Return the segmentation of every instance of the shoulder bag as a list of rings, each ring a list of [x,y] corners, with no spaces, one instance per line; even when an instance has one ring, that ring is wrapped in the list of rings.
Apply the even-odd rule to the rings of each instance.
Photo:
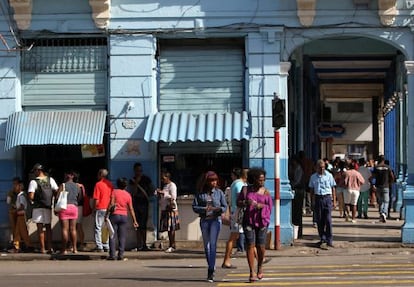
[[[244,221],[245,214],[246,208],[245,206],[241,207],[238,207],[236,211],[236,216],[235,214],[236,222],[240,225],[242,225]],[[242,189],[242,195],[244,200],[246,199],[247,193],[247,186],[244,186]]]
[[[59,194],[59,196],[55,205],[55,210],[56,212],[60,212],[61,210],[65,210],[67,207],[67,197],[68,193],[65,188],[65,184],[64,183],[62,184],[63,188],[62,190]]]

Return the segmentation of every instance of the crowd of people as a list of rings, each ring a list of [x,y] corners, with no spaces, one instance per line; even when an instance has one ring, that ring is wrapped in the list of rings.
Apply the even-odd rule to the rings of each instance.
[[[299,227],[298,238],[302,237],[302,216],[312,213],[314,227],[318,229],[320,240],[319,244],[322,248],[333,247],[332,220],[332,210],[338,209],[341,218],[350,223],[356,223],[358,219],[368,219],[368,209],[370,205],[378,208],[378,217],[380,222],[385,223],[390,215],[393,184],[396,180],[394,172],[382,154],[377,160],[368,162],[363,158],[357,159],[343,159],[337,158],[331,161],[326,158],[318,160],[315,165],[300,152],[297,156],[291,158],[289,166],[289,177],[294,196],[292,207],[292,223]]]
[[[220,231],[222,227],[222,216],[230,207],[230,237],[226,245],[225,257],[223,261],[222,268],[233,268],[230,262],[231,252],[234,243],[240,236],[241,230],[245,237],[246,253],[246,257],[249,268],[249,281],[252,282],[263,279],[264,275],[262,266],[266,261],[265,252],[267,233],[271,218],[273,203],[269,190],[265,187],[266,171],[261,168],[254,167],[247,170],[243,170],[239,168],[233,169],[231,173],[233,179],[230,189],[230,195],[226,197],[225,193],[218,187],[219,177],[214,171],[209,171],[203,175],[201,183],[192,203],[193,211],[199,215],[200,219],[200,226],[208,269],[207,272],[207,281],[214,282],[214,276],[216,268],[216,258],[217,242]]]
[[[133,167],[133,177],[129,180],[125,178],[117,178],[115,188],[109,179],[107,169],[100,169],[97,173],[97,180],[89,196],[83,184],[79,182],[79,174],[73,170],[65,171],[62,183],[58,185],[53,177],[49,176],[42,164],[36,163],[31,170],[31,177],[26,191],[22,180],[17,177],[12,179],[13,185],[7,195],[7,199],[10,228],[12,236],[12,246],[9,252],[17,253],[21,252],[56,253],[63,255],[70,253],[76,254],[80,250],[85,250],[85,234],[82,223],[85,216],[93,216],[95,246],[92,251],[109,253],[108,259],[124,260],[125,243],[127,234],[128,213],[131,217],[132,224],[136,234],[137,250],[142,251],[150,250],[146,243],[147,225],[149,214],[149,205],[151,197],[157,196],[160,202],[162,229],[168,233],[170,245],[165,251],[172,253],[175,249],[175,231],[180,229],[177,202],[177,186],[170,180],[171,175],[166,171],[161,174],[162,187],[156,190],[150,178],[143,174],[141,163],[136,163]],[[52,212],[58,217],[61,230],[61,241],[58,250],[54,250],[52,243]],[[37,225],[38,248],[35,248],[31,241],[28,230],[28,219]],[[58,211],[56,207],[57,201],[64,192],[65,208]],[[116,257],[115,245],[118,251]]]
[[[36,251],[28,233],[26,220],[30,217],[36,225],[39,245],[37,252],[53,254],[51,221],[53,210],[58,217],[61,228],[60,254],[75,253],[84,246],[84,232],[82,226],[82,217],[90,215],[94,217],[94,228],[95,252],[108,252],[107,260],[125,260],[124,255],[128,223],[135,229],[137,252],[150,250],[146,243],[146,236],[151,197],[157,197],[160,211],[158,231],[168,233],[169,245],[164,251],[170,253],[176,250],[175,234],[181,228],[177,202],[177,185],[172,181],[170,172],[163,170],[160,175],[161,186],[156,189],[148,176],[144,175],[141,163],[136,163],[133,167],[133,177],[129,180],[124,177],[116,179],[116,188],[108,178],[108,170],[100,169],[97,174],[97,180],[90,198],[83,185],[79,181],[79,174],[71,169],[64,173],[64,180],[60,185],[46,173],[43,165],[37,164],[32,168],[33,177],[30,181],[26,193],[22,180],[18,178],[13,178],[13,187],[8,194],[7,199],[13,242],[11,252]],[[318,231],[321,248],[333,247],[332,210],[338,208],[340,216],[353,223],[359,218],[368,218],[368,205],[375,203],[378,207],[380,221],[385,223],[389,214],[390,189],[396,177],[382,155],[374,165],[369,165],[364,159],[354,160],[334,160],[320,159],[314,164],[301,153],[291,158],[289,164],[289,179],[294,195],[292,206],[292,223],[299,227],[298,236],[302,236],[302,217],[310,206],[314,224]],[[216,266],[217,241],[227,213],[230,232],[221,268],[235,268],[231,263],[232,251],[236,244],[245,251],[250,273],[249,282],[263,279],[263,266],[266,262],[265,249],[273,204],[270,192],[265,186],[266,172],[263,168],[253,167],[249,169],[235,168],[231,170],[231,181],[225,194],[219,185],[220,179],[216,172],[209,171],[201,175],[191,208],[200,217],[200,226],[207,265],[207,280],[213,283]],[[57,212],[54,207],[61,193],[66,193],[66,208]]]

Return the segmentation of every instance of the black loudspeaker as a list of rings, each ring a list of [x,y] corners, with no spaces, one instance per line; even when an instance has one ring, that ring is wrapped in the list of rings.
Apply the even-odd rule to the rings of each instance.
[[[281,128],[282,127],[286,127],[286,108],[285,101],[286,100],[277,98],[277,99],[272,100],[272,119],[273,127],[277,129]]]

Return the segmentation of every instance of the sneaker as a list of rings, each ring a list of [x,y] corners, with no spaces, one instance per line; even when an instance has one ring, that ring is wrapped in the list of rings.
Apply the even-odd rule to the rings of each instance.
[[[207,282],[213,283],[214,281],[214,271],[210,270],[208,270]]]
[[[122,256],[118,256],[117,259],[119,261],[127,261],[128,259]]]
[[[109,256],[105,259],[109,261],[113,261],[116,259],[114,257],[110,256]]]
[[[350,219],[348,214],[347,216],[346,214],[345,219],[346,220],[344,221],[349,222]]]
[[[320,248],[324,250],[328,250],[328,244],[326,242],[322,242],[320,245]]]
[[[91,251],[95,252],[102,253],[105,251],[103,249],[99,248],[95,247],[97,248],[95,248]]]
[[[352,218],[351,223],[357,223],[357,220],[353,219]]]
[[[175,251],[175,248],[171,247],[170,247],[164,251],[167,253],[171,253]]]
[[[386,217],[385,213],[381,213],[380,217],[380,221],[384,223],[386,223]]]
[[[364,219],[369,219],[368,215],[366,214],[364,214]]]
[[[138,248],[138,251],[151,251],[151,249],[147,246],[143,246],[145,247]]]

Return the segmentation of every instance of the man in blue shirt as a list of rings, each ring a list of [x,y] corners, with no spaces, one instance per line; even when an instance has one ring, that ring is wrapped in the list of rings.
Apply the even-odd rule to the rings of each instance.
[[[314,209],[315,215],[314,217],[316,221],[320,240],[320,248],[327,250],[328,246],[333,247],[332,220],[331,212],[333,207],[333,202],[335,199],[335,189],[336,183],[331,173],[325,170],[326,166],[324,160],[317,160],[316,167],[317,171],[311,177],[309,183],[309,187],[314,200],[315,205]]]

